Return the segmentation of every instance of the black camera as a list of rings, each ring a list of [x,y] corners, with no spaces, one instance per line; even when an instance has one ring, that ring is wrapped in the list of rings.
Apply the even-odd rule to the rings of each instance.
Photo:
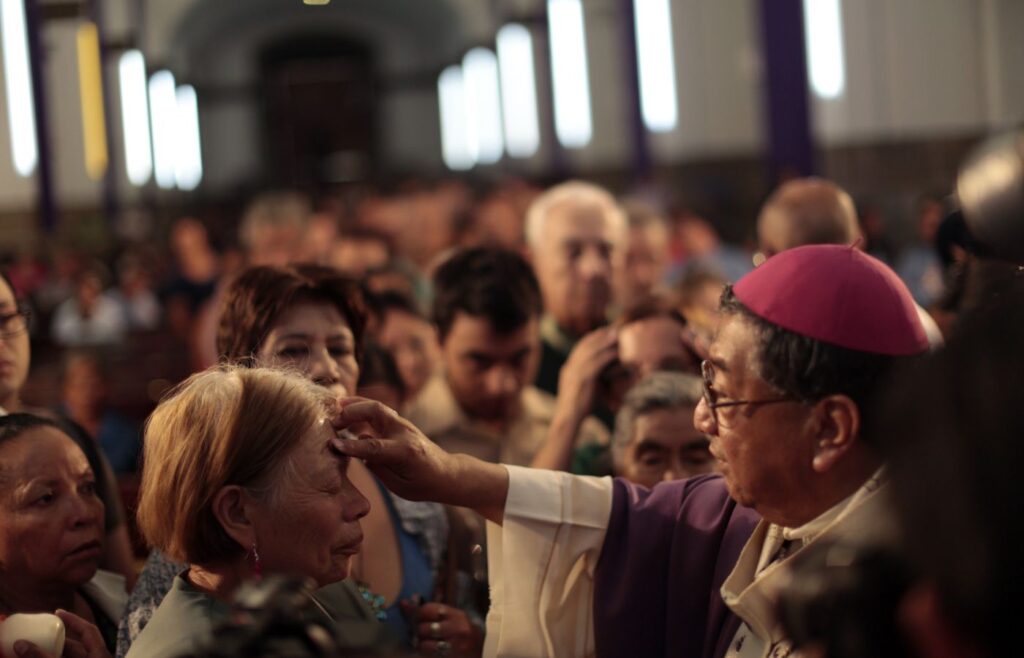
[[[330,658],[346,655],[340,648],[334,630],[326,625],[311,621],[312,596],[315,586],[311,580],[270,576],[256,582],[250,582],[240,588],[235,597],[229,620],[216,628],[211,638],[190,658],[238,658],[242,657]]]
[[[898,625],[897,618],[898,607],[912,580],[905,562],[895,551],[876,547],[864,547],[838,543],[825,543],[809,547],[793,558],[791,583],[779,598],[777,611],[781,622],[794,647],[828,658],[904,658],[912,655]]]

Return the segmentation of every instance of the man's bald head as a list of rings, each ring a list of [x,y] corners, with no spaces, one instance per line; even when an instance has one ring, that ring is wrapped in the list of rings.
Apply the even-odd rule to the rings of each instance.
[[[861,237],[855,208],[852,199],[843,189],[831,182],[820,178],[802,178],[783,183],[766,201],[758,218],[758,236],[761,251],[767,256],[795,247],[812,244],[852,244]]]

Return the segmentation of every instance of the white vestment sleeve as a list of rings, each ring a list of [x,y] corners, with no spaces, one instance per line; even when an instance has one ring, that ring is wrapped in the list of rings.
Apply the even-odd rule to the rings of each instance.
[[[576,476],[563,472],[509,466],[509,489],[502,526],[487,523],[488,556],[491,600],[484,651],[485,658],[567,658],[594,656],[593,607],[594,572],[605,537],[612,505],[612,479]]]

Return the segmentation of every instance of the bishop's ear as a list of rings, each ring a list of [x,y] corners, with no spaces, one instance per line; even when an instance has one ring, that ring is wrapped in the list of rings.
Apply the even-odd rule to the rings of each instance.
[[[815,431],[814,455],[812,465],[815,471],[820,473],[828,471],[844,458],[857,441],[860,429],[860,413],[858,407],[852,399],[844,395],[832,395],[824,398],[815,405],[814,413]]]

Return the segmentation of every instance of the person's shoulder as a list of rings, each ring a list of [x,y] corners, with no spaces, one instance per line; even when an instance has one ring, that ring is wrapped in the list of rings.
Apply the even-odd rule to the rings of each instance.
[[[90,581],[82,585],[80,589],[81,593],[91,600],[97,607],[105,613],[110,620],[116,624],[120,619],[124,612],[128,597],[128,593],[125,579],[121,574],[99,569]]]
[[[314,595],[315,602],[326,612],[337,631],[344,649],[360,651],[377,651],[395,649],[399,644],[399,640],[389,625],[380,623],[361,592],[351,580],[347,579],[327,585],[317,590]]]
[[[722,477],[714,474],[698,476],[686,479],[662,482],[651,488],[629,482],[623,478],[615,478],[615,485],[619,495],[623,495],[633,507],[642,508],[660,509],[673,515],[685,514],[693,510],[705,511],[720,510],[732,512],[734,508],[748,511],[756,516],[754,512],[736,504],[731,497]]]
[[[541,389],[534,385],[527,385],[522,390],[521,395],[521,399],[524,411],[532,418],[543,420],[550,422],[554,415],[556,404],[556,397],[550,393]]]
[[[170,658],[183,655],[193,650],[210,635],[217,620],[217,603],[211,598],[189,586],[179,575],[174,581],[170,590],[145,627],[133,643],[127,654],[127,658]]]
[[[627,518],[631,523],[668,532],[670,528],[681,529],[690,534],[709,533],[716,536],[723,532],[745,541],[760,520],[760,516],[752,509],[739,505],[731,498],[723,478],[717,475],[705,475],[687,479],[660,483],[649,489],[616,477],[613,504],[613,520],[618,519],[620,524]]]
[[[429,437],[434,438],[430,435],[446,431],[459,422],[459,412],[453,395],[443,375],[435,374],[426,384],[423,388],[405,407],[402,415],[416,426]]]

